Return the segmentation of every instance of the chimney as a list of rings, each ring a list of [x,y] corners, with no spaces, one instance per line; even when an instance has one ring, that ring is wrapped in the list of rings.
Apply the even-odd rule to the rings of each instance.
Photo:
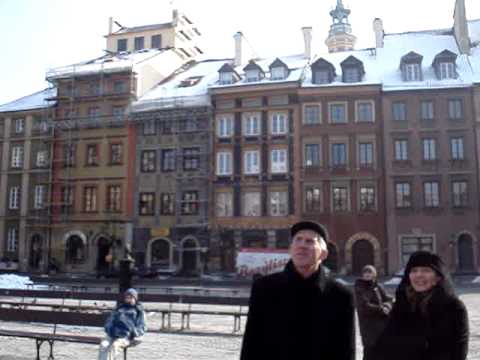
[[[234,36],[235,42],[235,54],[234,65],[236,66],[240,66],[242,63],[242,42],[243,36],[242,32],[238,31]]]
[[[108,31],[108,35],[112,34],[113,30],[113,17],[109,17]]]
[[[467,18],[466,13],[465,0],[456,0],[454,14],[454,33],[457,44],[461,53],[464,54],[470,54],[470,41],[468,27]]]
[[[302,30],[303,35],[304,39],[304,54],[305,58],[310,59],[311,59],[311,53],[312,33],[312,27],[303,27]]]
[[[383,22],[380,18],[376,18],[373,22],[373,27],[375,35],[376,44],[376,48],[383,48],[384,46],[384,31]]]

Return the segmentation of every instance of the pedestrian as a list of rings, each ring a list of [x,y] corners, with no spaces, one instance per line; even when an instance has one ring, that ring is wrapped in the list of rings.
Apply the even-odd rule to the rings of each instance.
[[[323,228],[315,222],[304,221],[295,224],[291,229],[291,241],[289,249],[291,259],[283,271],[257,279],[253,284],[250,299],[249,312],[241,352],[241,360],[264,360],[268,359],[283,360],[355,360],[355,335],[353,294],[343,285],[327,277],[324,267],[320,264],[328,257],[325,232]]]
[[[467,311],[463,303],[455,294],[444,264],[440,257],[427,251],[419,251],[411,255],[404,272],[402,280],[396,291],[396,300],[384,333],[380,337],[374,350],[376,360],[465,360],[467,356],[469,335]]]
[[[355,285],[355,298],[356,306],[359,322],[360,332],[363,345],[363,360],[370,360],[373,347],[379,336],[384,330],[389,314],[392,308],[393,298],[386,294],[385,290],[377,281],[377,271],[375,267],[371,265],[367,265],[362,270],[362,277],[356,280]]]
[[[143,336],[146,330],[145,317],[145,313],[143,307],[138,301],[138,293],[135,289],[131,288],[124,292],[124,302],[117,307],[112,313],[105,324],[105,330],[107,338],[101,342],[98,360],[114,360],[119,351],[129,346],[134,339],[137,343],[142,335]]]

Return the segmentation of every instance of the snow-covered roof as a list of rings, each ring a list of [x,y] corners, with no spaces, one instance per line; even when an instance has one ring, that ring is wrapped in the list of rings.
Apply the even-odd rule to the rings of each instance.
[[[124,27],[113,33],[112,35],[117,35],[130,33],[135,32],[139,32],[169,28],[173,26],[172,22],[167,22],[169,23],[164,23],[147,25],[131,27]]]
[[[137,65],[153,59],[162,61],[166,66],[173,62],[178,65],[179,56],[174,49],[145,49],[134,52],[130,52],[110,53],[95,59],[67,66],[50,69],[46,74],[47,79],[52,80],[69,77],[73,75],[78,76],[95,74],[100,72],[109,73],[131,71]]]
[[[158,109],[166,109],[182,107],[190,107],[207,106],[211,103],[208,93],[208,88],[218,80],[218,69],[226,62],[231,61],[231,59],[222,59],[220,60],[206,60],[198,62],[190,66],[185,70],[179,72],[154,88],[148,92],[136,102],[132,104],[132,112],[139,112],[150,111]]]
[[[8,103],[0,105],[0,113],[26,111],[31,110],[42,109],[53,106],[55,103],[52,101],[48,101],[48,99],[53,97],[57,94],[56,88],[49,88],[24,97],[18,99]]]

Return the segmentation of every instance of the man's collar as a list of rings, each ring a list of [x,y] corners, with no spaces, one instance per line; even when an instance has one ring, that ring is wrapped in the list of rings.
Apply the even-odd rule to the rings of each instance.
[[[320,264],[317,271],[313,273],[310,277],[306,279],[302,277],[295,267],[291,259],[287,264],[284,271],[287,275],[289,280],[296,283],[309,282],[313,282],[323,293],[324,289],[325,291],[327,276],[324,269]]]

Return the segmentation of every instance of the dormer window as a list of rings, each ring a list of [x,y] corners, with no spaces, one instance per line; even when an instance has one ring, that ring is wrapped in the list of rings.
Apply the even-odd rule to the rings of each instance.
[[[421,69],[420,64],[406,64],[405,67],[405,81],[420,81],[421,79]]]
[[[313,76],[315,79],[314,83],[319,84],[327,84],[331,82],[330,79],[331,79],[330,72],[329,70],[324,69],[322,70],[317,70],[314,72],[314,76]]]
[[[234,69],[229,63],[226,63],[218,70],[219,74],[219,84],[224,85],[232,84],[239,80],[240,78],[236,71]]]
[[[312,84],[327,84],[332,83],[336,76],[335,68],[332,64],[325,60],[321,58],[311,65],[312,72]]]
[[[287,65],[279,59],[277,58],[270,66],[271,80],[282,80],[286,79],[289,75],[289,69]]]
[[[260,72],[257,70],[248,70],[250,71],[246,71],[246,78],[248,82],[253,82],[260,81]]]
[[[349,83],[361,82],[361,78],[359,69],[355,68],[347,68],[346,70],[345,68],[344,78],[344,82]]]
[[[247,82],[255,82],[259,81],[263,79],[265,75],[263,71],[260,66],[255,63],[255,62],[251,60],[247,66],[243,69],[245,71],[246,79]]]
[[[226,73],[220,73],[220,84],[231,84],[234,82],[233,79],[233,73],[229,72],[224,72]]]
[[[455,64],[451,62],[443,62],[439,64],[440,66],[440,79],[452,79],[456,78]]]
[[[432,65],[434,68],[436,75],[439,80],[450,79],[457,79],[456,64],[457,54],[454,53],[448,50],[444,50],[436,56],[434,60]]]
[[[404,81],[423,81],[422,68],[422,64],[423,56],[420,55],[414,52],[411,52],[402,57],[400,65],[400,69],[402,73],[402,77]]]
[[[344,60],[341,64],[342,70],[342,79],[344,83],[354,83],[361,82],[363,77],[365,73],[363,63],[359,60],[353,56],[349,56],[348,58]]]

